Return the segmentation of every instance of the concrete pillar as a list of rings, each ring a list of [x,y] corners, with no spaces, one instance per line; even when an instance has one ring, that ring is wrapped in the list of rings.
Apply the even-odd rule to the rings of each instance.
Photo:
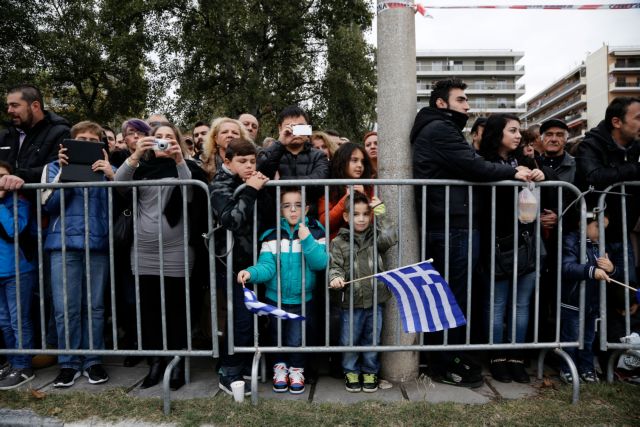
[[[379,145],[378,150],[379,178],[398,179],[412,178],[412,165],[409,135],[416,113],[416,71],[414,10],[409,7],[381,10],[377,19],[377,56],[378,92],[377,109]],[[385,260],[387,266],[393,267],[419,262],[419,236],[414,208],[414,191],[408,187],[402,188],[402,202],[399,203],[398,188],[391,186],[380,186],[380,195],[394,224],[402,224],[402,230],[398,248],[392,249]],[[382,363],[381,376],[389,381],[400,382],[415,379],[418,374],[418,352],[384,352],[381,357]],[[397,304],[393,298],[386,305],[382,335],[382,344],[387,345],[399,344],[404,345],[416,343],[416,334],[407,334],[403,332]],[[385,2],[378,1],[379,6]]]

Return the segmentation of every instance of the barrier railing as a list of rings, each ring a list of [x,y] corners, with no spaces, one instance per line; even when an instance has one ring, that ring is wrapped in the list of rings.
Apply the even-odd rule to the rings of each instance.
[[[619,252],[618,257],[622,254],[622,261],[624,268],[624,284],[634,283],[637,289],[636,265],[637,253],[635,255],[629,239],[630,233],[636,223],[629,223],[628,212],[629,204],[636,203],[634,196],[627,193],[627,188],[636,189],[636,199],[637,197],[637,187],[640,187],[640,181],[617,183],[606,188],[600,196],[598,202],[598,222],[600,239],[599,244],[599,254],[605,254],[612,245],[618,245]],[[607,362],[607,382],[613,382],[615,366],[621,355],[631,350],[638,351],[636,358],[640,361],[640,342],[633,343],[629,340],[621,341],[622,338],[631,336],[632,331],[632,315],[636,321],[636,332],[640,322],[640,318],[632,312],[632,306],[637,302],[635,292],[628,287],[618,287],[614,284],[608,284],[604,281],[600,281],[600,327],[599,334],[601,351],[614,350]],[[622,313],[617,312],[608,302],[609,297],[614,298],[608,291],[613,287],[618,292],[622,292],[624,300],[623,307],[617,307]],[[606,221],[612,226],[621,226],[621,235],[614,234],[617,239],[607,238]],[[615,197],[620,200],[610,200]],[[621,220],[621,224],[614,223]],[[638,219],[633,217],[632,221]],[[616,319],[611,317],[617,315]]]
[[[353,286],[349,295],[349,345],[333,345],[329,342],[332,332],[329,320],[331,312],[328,279],[326,273],[324,283],[317,284],[324,289],[324,344],[309,345],[304,333],[306,326],[303,321],[301,347],[282,347],[282,320],[278,320],[277,342],[266,346],[255,332],[252,345],[239,346],[235,343],[232,330],[227,337],[229,352],[254,353],[252,369],[252,390],[253,402],[257,404],[257,377],[258,365],[262,354],[294,352],[302,353],[335,352],[442,351],[538,349],[542,350],[538,359],[538,377],[541,378],[544,359],[548,351],[552,350],[562,358],[573,374],[573,401],[577,402],[579,391],[579,379],[575,365],[563,348],[581,348],[584,328],[584,281],[580,288],[580,315],[578,341],[561,342],[560,320],[562,239],[564,218],[560,218],[554,243],[556,248],[555,295],[551,305],[555,308],[555,332],[553,337],[546,341],[541,338],[539,313],[542,309],[540,298],[540,283],[541,261],[538,255],[535,262],[534,311],[532,338],[526,342],[516,343],[516,328],[512,328],[509,335],[510,343],[500,343],[501,338],[494,337],[494,322],[490,322],[488,342],[484,343],[472,342],[471,331],[477,318],[472,316],[473,268],[467,269],[465,310],[467,324],[463,342],[449,343],[448,339],[449,331],[445,331],[443,344],[429,344],[425,342],[425,334],[421,334],[414,344],[409,345],[401,344],[401,335],[399,323],[395,333],[395,344],[376,343],[375,331],[372,338],[373,345],[354,345],[353,328]],[[302,186],[302,197],[304,206],[310,189],[324,186],[325,212],[329,212],[329,187],[334,186],[348,186],[350,195],[349,200],[353,202],[354,185],[374,186],[374,194],[389,187],[394,187],[397,191],[387,190],[386,195],[397,195],[395,200],[386,200],[387,210],[395,210],[401,218],[405,199],[404,191],[409,187],[423,196],[418,210],[420,219],[420,261],[428,258],[432,252],[427,243],[427,233],[429,229],[427,199],[434,188],[439,188],[445,192],[444,221],[444,258],[442,275],[448,281],[453,269],[459,266],[450,266],[450,233],[454,227],[451,223],[450,200],[453,189],[464,189],[468,200],[466,230],[474,229],[474,192],[484,189],[491,192],[488,207],[491,211],[491,224],[484,224],[484,228],[491,226],[490,241],[490,253],[491,265],[488,282],[490,298],[489,319],[493,319],[495,314],[496,212],[497,191],[503,192],[504,188],[513,188],[511,207],[517,212],[518,204],[518,189],[524,186],[522,182],[504,182],[480,184],[450,180],[379,180],[271,181],[267,187],[275,187],[277,219],[276,223],[280,225],[280,189],[289,186]],[[557,212],[563,212],[565,195],[579,199],[577,204],[580,214],[580,256],[585,259],[586,208],[578,189],[570,184],[559,182],[542,182],[535,185],[543,191],[554,190],[557,196],[554,208]],[[514,271],[508,285],[512,293],[508,323],[516,324],[516,314],[523,315],[516,308],[518,288],[518,257],[514,257]],[[416,232],[395,223],[398,236],[397,265],[386,265],[387,269],[397,268],[418,260],[403,260],[405,244],[403,235]],[[540,254],[541,246],[540,204],[534,228],[536,254]],[[236,281],[237,271],[227,270],[227,292],[231,293]],[[467,260],[471,261],[475,255],[471,252],[475,237],[467,233]],[[277,239],[277,266],[281,261],[280,251],[282,236],[278,230]],[[278,269],[278,306],[281,307],[281,293],[280,272]],[[305,301],[304,278],[305,270],[303,264],[301,298]],[[325,241],[329,241],[329,218],[325,222]],[[519,236],[519,223],[514,219],[513,236]],[[351,225],[350,253],[353,258],[353,225]],[[379,272],[377,252],[374,256],[374,269]],[[377,287],[374,286],[374,304],[377,300]],[[513,247],[518,247],[518,237],[514,237]],[[254,264],[257,259],[257,244],[253,256]],[[232,258],[227,258],[228,269],[233,263]],[[254,238],[259,233],[254,222]],[[232,324],[233,314],[229,313],[228,322]],[[304,303],[301,314],[305,314]],[[233,239],[229,232],[227,239]]]
[[[214,225],[207,185],[195,180],[182,181],[150,180],[149,181],[51,184],[27,184],[23,189],[35,192],[37,225],[40,328],[43,332],[40,349],[23,348],[21,324],[18,320],[18,350],[2,349],[0,353],[10,354],[176,356],[167,368],[164,385],[165,412],[169,411],[170,399],[168,380],[171,371],[182,357],[186,357],[185,374],[189,382],[188,356],[221,357],[218,339],[219,328],[216,283],[223,272],[217,265],[213,233]],[[398,240],[393,265],[386,264],[386,270],[429,258],[435,252],[429,241],[429,232],[442,231],[444,259],[434,259],[443,266],[439,271],[448,282],[460,266],[451,262],[452,231],[461,227],[453,219],[452,194],[463,195],[466,222],[462,228],[468,230],[489,229],[487,242],[489,263],[488,282],[480,284],[475,281],[473,268],[466,268],[461,307],[465,313],[467,322],[462,339],[451,340],[451,331],[445,331],[439,343],[434,343],[431,334],[419,333],[412,344],[403,344],[399,321],[390,341],[380,342],[374,330],[369,345],[356,344],[354,339],[353,286],[348,293],[348,345],[337,345],[331,340],[337,329],[331,322],[332,307],[326,266],[324,281],[316,283],[324,299],[322,320],[314,322],[321,330],[309,338],[304,320],[300,347],[282,346],[282,320],[277,320],[277,336],[275,344],[265,344],[259,335],[257,316],[253,318],[254,331],[251,345],[237,345],[234,338],[234,313],[237,308],[232,299],[237,273],[233,263],[233,233],[226,233],[226,260],[227,324],[225,342],[229,354],[240,353],[253,354],[252,373],[252,400],[257,403],[257,372],[263,354],[292,352],[305,353],[350,352],[521,350],[541,349],[536,370],[540,379],[546,354],[551,350],[563,359],[573,376],[573,401],[577,402],[579,379],[575,365],[564,349],[582,347],[584,333],[585,283],[580,284],[579,331],[577,340],[561,341],[561,292],[562,236],[566,226],[564,217],[560,216],[553,239],[547,241],[547,250],[555,247],[555,268],[550,274],[554,296],[546,301],[541,296],[542,261],[539,256],[543,245],[539,203],[532,233],[536,250],[533,291],[529,290],[533,304],[533,321],[528,332],[530,338],[518,343],[515,326],[504,336],[508,343],[496,336],[496,253],[495,249],[497,228],[505,229],[499,222],[500,209],[518,209],[518,191],[524,184],[520,182],[478,183],[450,180],[380,180],[271,181],[266,186],[275,193],[276,225],[282,219],[280,198],[283,187],[302,186],[302,204],[323,194],[325,211],[330,212],[330,187],[345,186],[349,189],[348,203],[352,203],[356,185],[372,186],[372,194],[382,196],[388,211],[402,218],[409,190],[421,200],[414,208],[418,214],[419,235],[406,224],[393,224]],[[103,187],[107,192],[109,233],[108,243],[110,283],[112,348],[96,349],[91,335],[87,349],[71,349],[68,306],[64,309],[65,345],[58,349],[47,349],[44,333],[46,329],[45,292],[47,255],[44,249],[42,196],[45,190],[83,189],[83,224],[89,223],[90,190]],[[169,186],[181,187],[182,213],[187,225],[182,231],[182,257],[185,281],[184,292],[186,346],[181,349],[170,349],[163,275],[160,273],[161,349],[144,348],[141,337],[144,333],[139,263],[141,246],[147,243],[134,238],[132,246],[135,298],[137,349],[119,349],[115,261],[116,250],[113,233],[114,187],[118,191],[129,188],[134,200],[151,196],[156,215],[164,211],[166,196],[162,189]],[[208,244],[208,275],[210,305],[211,349],[197,349],[193,347],[190,303],[192,284],[189,274],[192,256],[189,252],[189,187],[207,197],[205,237]],[[549,207],[563,213],[567,199],[578,197],[580,250],[580,258],[586,261],[586,206],[577,188],[570,184],[559,182],[543,182],[535,184],[543,193],[550,192],[553,201]],[[502,307],[511,314],[504,321],[515,325],[521,312],[518,308],[518,257],[514,257],[512,273],[506,291],[512,294],[511,303]],[[86,282],[91,280],[90,227],[84,227],[84,259]],[[444,222],[435,227],[431,211],[434,206],[431,200],[437,189],[444,200],[442,218]],[[282,232],[278,226],[277,233],[278,306],[282,303],[281,262]],[[479,235],[466,233],[466,262],[470,265],[478,258],[472,247],[481,240]],[[166,257],[162,221],[156,221],[160,272]],[[60,233],[63,243],[66,237],[65,192],[61,191]],[[254,265],[258,258],[258,208],[256,205],[253,218]],[[546,311],[551,313],[552,334],[544,337],[539,324]],[[418,235],[419,259],[406,259],[411,237]],[[138,203],[132,203],[134,236],[138,236],[141,213]],[[472,301],[475,294],[488,296],[488,306],[478,313]],[[477,207],[490,210],[489,223],[476,225]],[[354,245],[353,213],[351,209],[349,253],[353,267]],[[515,219],[512,225],[513,247],[518,247],[521,225]],[[306,269],[302,263],[301,300],[306,300]],[[68,301],[68,279],[62,274],[62,300]],[[325,251],[329,255],[329,218],[323,224],[325,231]],[[18,229],[18,196],[14,193],[14,229]],[[21,237],[16,233],[14,240],[15,256],[19,259]],[[607,343],[605,334],[604,347],[627,349],[622,343]],[[377,272],[379,255],[374,248],[373,269]],[[374,307],[380,299],[375,285],[373,291]],[[17,274],[17,300],[20,301],[20,274]],[[90,285],[87,290],[87,301],[91,301]],[[68,251],[63,245],[61,252],[64,258]],[[301,314],[306,315],[306,307],[302,303]],[[483,335],[481,340],[476,339],[473,332]],[[377,321],[378,311],[374,310],[374,325]],[[374,215],[374,230],[378,220]],[[21,269],[16,260],[16,272]],[[90,319],[92,306],[88,303]],[[630,267],[626,259],[625,271]],[[374,231],[374,242],[379,238]],[[23,313],[19,306],[18,317]]]
[[[189,356],[219,357],[216,295],[215,278],[216,271],[214,251],[213,224],[208,186],[200,181],[178,179],[110,182],[78,183],[26,184],[21,191],[31,202],[37,225],[33,231],[37,240],[37,287],[41,337],[40,348],[25,348],[22,319],[25,308],[21,306],[20,246],[26,239],[24,234],[14,233],[14,253],[15,259],[18,331],[17,349],[0,349],[0,353],[15,355],[28,354],[100,356],[101,355],[174,357],[166,369],[163,384],[164,412],[170,409],[169,377],[181,358],[185,358],[185,383],[190,382]],[[196,239],[201,239],[209,254],[200,267],[209,272],[202,278],[209,289],[211,338],[209,349],[196,349],[192,343],[191,304],[193,285],[196,281],[194,268],[195,256],[191,246],[200,243],[191,240],[190,231],[198,225],[202,228]],[[126,197],[131,197],[131,244],[117,248],[114,236],[114,188],[125,197],[122,201],[126,208]],[[135,310],[135,325],[126,325],[137,338],[137,348],[121,349],[119,345],[117,307],[122,298],[117,292],[130,293],[132,286],[135,295],[126,308]],[[141,292],[149,297],[150,283],[140,284],[151,267],[141,274],[140,266],[142,257],[147,261],[155,252],[158,256],[156,289],[160,295],[153,310],[146,306],[150,301],[142,301]],[[57,295],[58,307],[50,307],[57,315],[56,332],[64,331],[63,344],[58,336],[57,348],[47,348],[49,298],[50,288]],[[166,226],[165,210],[175,189],[180,191],[180,198],[171,199],[181,204],[178,223],[168,227],[180,225],[179,234],[163,236]],[[108,225],[108,233],[99,244],[103,250],[92,249],[92,231],[103,227],[90,213],[105,206],[89,206],[106,200],[106,212],[97,212]],[[111,317],[111,348],[98,348],[102,337],[95,337],[94,323],[106,322],[107,317]],[[122,271],[116,278],[116,261],[119,250],[131,251],[131,272]],[[15,192],[7,197],[13,197],[13,229],[17,231],[25,213],[19,211],[19,195]],[[189,205],[197,196],[206,204],[195,207],[203,212],[200,225],[192,224]],[[81,306],[86,306],[86,330],[89,339],[79,343],[79,331],[70,326],[71,321],[78,326],[85,309]],[[59,233],[60,247],[53,252],[45,251],[46,233]],[[161,331],[161,345],[142,346],[150,330]],[[168,299],[167,291],[177,285],[165,283],[172,280],[172,275],[182,279],[179,289],[170,292],[185,306]],[[49,202],[53,203],[55,221],[48,231],[46,209]],[[70,239],[77,238],[78,229],[82,230],[80,248],[68,248]],[[150,311],[159,311],[160,325],[149,325]],[[78,210],[77,197],[82,197],[80,219],[77,211],[67,213],[67,208],[73,204]],[[101,252],[108,255],[108,265],[93,263]],[[178,348],[171,348],[176,335],[185,336],[184,343]],[[111,313],[103,313],[103,297],[110,297]],[[168,304],[184,316],[177,318],[167,311]],[[166,271],[165,264],[173,256],[174,271]],[[169,332],[179,322],[183,330]],[[52,252],[60,264],[51,265]],[[173,248],[173,254],[164,255],[165,248]],[[87,295],[81,298],[76,292]],[[50,265],[56,274],[48,270]]]

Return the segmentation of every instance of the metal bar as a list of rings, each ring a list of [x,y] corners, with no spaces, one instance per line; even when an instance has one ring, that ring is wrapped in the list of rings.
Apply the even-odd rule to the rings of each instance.
[[[519,280],[518,273],[518,259],[519,237],[518,199],[518,187],[513,187],[513,250],[514,254],[513,259],[513,265],[511,303],[511,329],[510,338],[512,343],[516,343],[516,324],[517,304],[518,284]]]
[[[489,312],[490,310],[489,319],[489,344],[494,344],[494,338],[493,334],[494,330],[495,304],[495,269],[496,255],[495,251],[496,215],[496,188],[494,185],[491,189],[491,221],[490,246],[491,250],[490,257],[490,297]],[[502,337],[499,337],[501,342]]]
[[[109,230],[108,235],[109,255],[109,267],[111,304],[112,328],[112,338],[114,349],[118,350],[117,315],[117,307],[115,285],[114,245],[113,228],[113,188],[107,188],[108,214],[108,226]]]
[[[300,253],[301,259],[301,270],[302,268],[301,277],[301,313],[305,320],[302,321],[301,330],[301,345],[306,346],[306,269],[304,253],[301,247]],[[302,185],[301,190],[301,199],[302,205],[301,220],[302,224],[306,224],[306,187]],[[300,245],[302,245],[300,238]]]
[[[137,333],[138,349],[142,351],[142,338],[141,315],[140,285],[139,274],[139,261],[138,232],[138,187],[136,186],[132,188],[132,207],[133,237],[133,253],[134,275],[135,289],[136,311],[136,327]]]
[[[189,255],[190,248],[189,235],[189,217],[187,208],[188,202],[188,188],[184,185],[180,187],[182,196],[182,204],[183,210],[182,214],[183,222],[183,245],[184,263],[185,285],[185,306],[187,349],[192,349],[192,336],[191,313],[190,295],[191,295],[190,283],[191,269]],[[178,187],[175,187],[173,191],[177,191]],[[184,375],[188,380],[189,376]]]
[[[164,270],[164,254],[163,245],[164,241],[163,234],[163,217],[162,194],[163,187],[157,187],[158,211],[158,245],[159,267],[159,272],[161,307],[161,323],[162,331],[163,349],[168,349],[167,331],[166,308],[166,300]]]
[[[19,217],[19,212],[18,207],[19,201],[18,196],[18,192],[14,191],[12,195],[13,199],[13,232],[14,254],[14,265],[15,271],[16,293],[17,320],[18,336],[18,349],[23,349],[22,319],[22,310],[20,266],[20,255],[19,238],[20,230],[18,221]],[[24,225],[28,228],[28,223]]]
[[[65,190],[60,190],[60,215],[61,237],[62,272],[63,298],[64,321],[65,337],[65,348],[70,350],[69,320],[68,309],[68,290],[67,273],[66,250],[66,217],[65,194]]]
[[[88,189],[86,186],[83,190],[83,214],[84,226],[85,264],[85,278],[86,292],[87,314],[89,341],[89,349],[93,349],[93,325],[92,316],[93,308],[92,310],[91,273],[91,269],[90,265],[91,257],[90,249],[89,228],[88,199]]]
[[[44,257],[42,231],[43,227],[42,220],[42,189],[36,189],[36,205],[37,227],[38,257],[38,269],[39,291],[40,326],[41,334],[41,349],[47,349],[46,340],[46,332],[47,330],[45,324],[46,320],[45,307],[44,271]]]

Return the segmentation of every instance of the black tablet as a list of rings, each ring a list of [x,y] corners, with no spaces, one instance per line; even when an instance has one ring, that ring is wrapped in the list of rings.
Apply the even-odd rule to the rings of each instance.
[[[91,166],[96,161],[104,158],[102,151],[105,145],[101,142],[94,142],[90,141],[66,139],[62,142],[63,147],[67,148],[66,154],[68,157],[68,165],[62,166],[62,170],[60,178],[60,182],[85,182],[102,181],[104,176],[103,172],[96,172],[92,171]]]

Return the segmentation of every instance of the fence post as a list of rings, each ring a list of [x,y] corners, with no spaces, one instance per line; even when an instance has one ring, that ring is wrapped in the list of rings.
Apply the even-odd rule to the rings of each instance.
[[[412,7],[402,7],[382,10],[389,2],[378,0],[377,37],[377,57],[378,91],[377,109],[379,130],[378,166],[379,178],[399,179],[412,178],[411,155],[409,136],[416,112],[416,64],[414,11]],[[417,229],[414,207],[414,195],[412,189],[406,189],[403,194],[401,207],[396,205],[398,191],[402,191],[402,187],[388,186],[380,186],[380,198],[386,202],[387,212],[393,223],[401,225],[403,229],[401,245],[401,251],[391,250],[385,266],[396,267],[402,253],[401,263],[408,264],[417,262],[419,255],[418,233],[410,231]],[[382,377],[393,382],[407,381],[416,378],[418,373],[418,352],[382,352]],[[382,345],[403,344],[415,344],[416,334],[403,334],[396,301],[392,297],[386,305],[382,335]]]

